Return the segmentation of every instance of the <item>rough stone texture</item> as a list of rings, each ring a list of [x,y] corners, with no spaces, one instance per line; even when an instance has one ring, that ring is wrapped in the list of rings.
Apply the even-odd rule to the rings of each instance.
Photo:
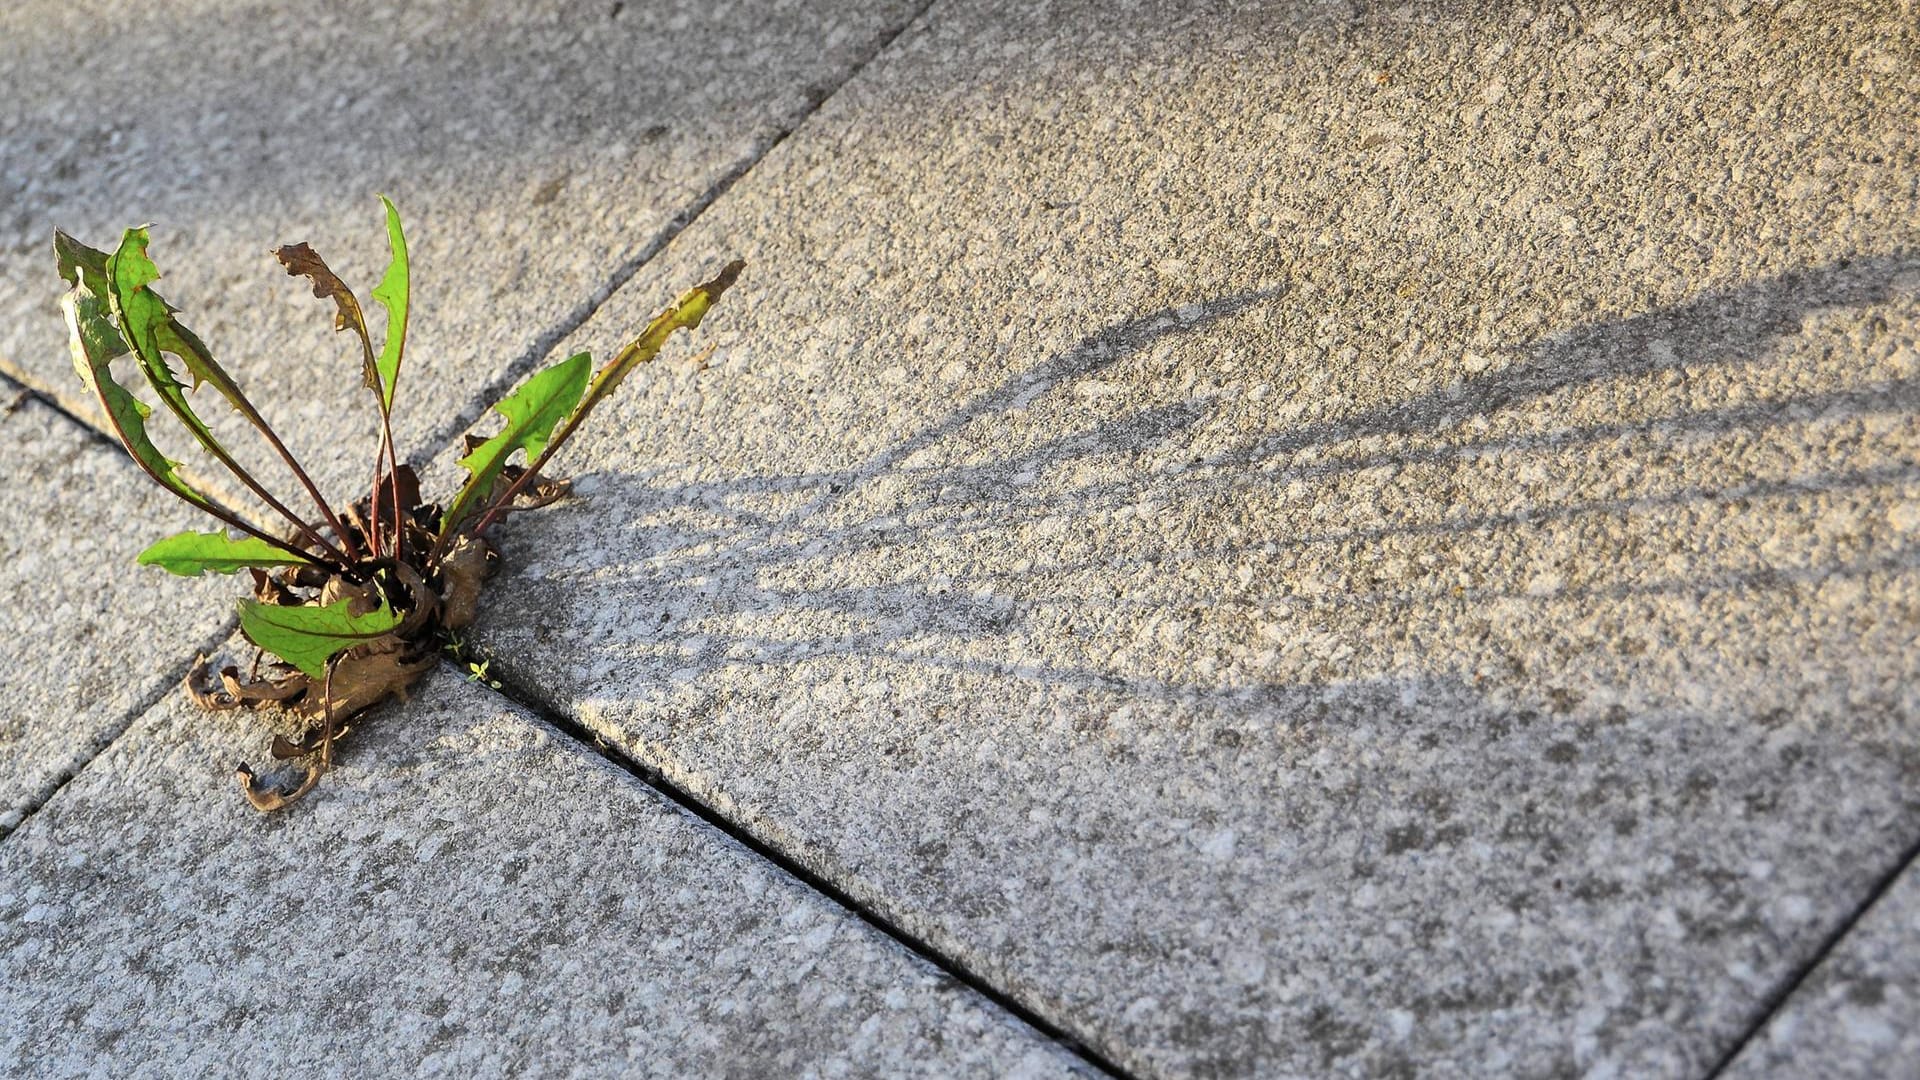
[[[1800,987],[1724,1075],[1730,1080],[1756,1080],[1765,1076],[1815,1079],[1873,1077],[1891,1080],[1920,1077],[1920,871],[1910,866]]]
[[[368,295],[387,265],[386,237],[375,191],[391,195],[406,218],[413,257],[414,303],[396,432],[403,453],[428,454],[463,426],[459,410],[483,408],[482,388],[602,295],[672,222],[758,155],[913,11],[907,2],[519,0],[454,5],[351,3],[295,5],[207,0],[162,4],[25,0],[0,11],[0,81],[0,252],[0,366],[86,416],[100,415],[71,372],[49,245],[55,226],[109,250],[127,225],[155,222],[153,254],[166,277],[160,288],[242,382],[335,498],[361,493],[371,473],[374,408],[358,384],[357,348],[330,329],[331,309],[286,275],[268,252],[283,243],[309,240],[381,320]],[[241,435],[235,448],[252,454],[258,441]]]
[[[670,360],[635,382],[556,467],[580,477],[580,499],[513,522],[482,638],[502,670],[1143,1075],[1676,1075],[1710,1064],[1920,827],[1920,350],[1920,84],[1915,22],[1895,5],[1643,9],[1120,4],[941,3],[561,346],[603,348],[724,251],[750,260],[748,277],[701,334],[720,347],[704,374]]]
[[[0,380],[0,446],[5,446],[7,483],[0,484],[0,688],[0,836],[7,832],[153,700],[181,677],[196,648],[208,647],[232,614],[232,599],[242,592],[229,577],[186,582],[134,564],[135,555],[155,539],[181,529],[207,526],[195,511],[148,483],[124,453]]]
[[[248,808],[230,781],[235,759],[257,758],[266,738],[259,726],[229,714],[209,716],[170,696],[0,846],[0,1070],[12,1075],[392,1075],[1061,1076],[1075,1072],[1075,1059],[828,901],[497,696],[443,672],[404,710],[385,710],[347,745],[341,765],[304,804],[270,817]]]

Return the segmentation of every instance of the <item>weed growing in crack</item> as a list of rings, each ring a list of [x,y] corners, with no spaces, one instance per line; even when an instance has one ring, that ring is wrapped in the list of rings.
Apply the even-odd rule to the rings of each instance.
[[[695,328],[744,267],[736,260],[712,280],[686,292],[595,373],[583,352],[537,373],[492,407],[507,421],[490,439],[469,438],[461,462],[469,477],[446,504],[422,502],[414,470],[397,461],[390,421],[406,343],[411,272],[399,214],[383,195],[392,262],[370,298],[386,311],[386,338],[376,351],[359,300],[307,244],[288,245],[275,253],[289,274],[308,279],[316,297],[333,301],[335,330],[352,332],[361,352],[362,382],[375,398],[381,422],[368,496],[337,510],[222,366],[152,287],[161,274],[148,255],[147,229],[129,228],[111,255],[55,232],[57,270],[70,287],[62,299],[76,371],[106,413],[115,436],[154,482],[216,519],[224,529],[170,535],[147,548],[137,560],[182,575],[250,573],[254,594],[238,604],[242,633],[276,662],[258,657],[245,677],[232,665],[211,676],[204,656],[189,671],[185,690],[208,710],[280,706],[312,725],[302,740],[273,739],[273,757],[305,760],[305,778],[289,792],[262,785],[245,764],[237,772],[248,800],[262,810],[278,809],[310,791],[330,766],[334,746],[361,712],[415,684],[477,613],[481,589],[497,556],[486,532],[508,512],[549,504],[566,492],[566,483],[545,479],[541,470],[592,411],[638,366],[651,360],[676,328]],[[150,439],[147,424],[153,409],[113,376],[112,363],[129,355],[152,392],[199,446],[284,523],[281,533],[256,525],[188,481]],[[318,514],[316,519],[291,509],[241,465],[195,412],[189,394],[208,384],[254,428],[287,466]],[[469,677],[491,684],[485,664],[474,664]]]

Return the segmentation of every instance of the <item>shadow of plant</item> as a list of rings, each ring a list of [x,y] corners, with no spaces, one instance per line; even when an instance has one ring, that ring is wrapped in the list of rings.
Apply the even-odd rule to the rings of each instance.
[[[1153,345],[1232,329],[1284,295],[1262,291],[1161,311],[1117,325],[975,397],[852,468],[661,487],[637,476],[587,476],[579,504],[517,526],[537,534],[578,513],[624,531],[616,550],[645,558],[579,569],[593,584],[578,590],[504,581],[496,592],[514,620],[565,628],[571,608],[659,611],[605,646],[637,658],[630,645],[656,646],[682,676],[728,664],[790,664],[821,656],[885,655],[922,664],[1074,684],[1124,685],[1139,693],[1244,695],[1248,687],[1230,680],[1152,678],[1125,665],[1023,657],[1019,643],[1030,634],[1076,635],[1070,619],[1048,626],[1033,621],[1036,607],[1132,609],[1138,619],[1188,603],[1219,604],[1262,590],[1225,569],[1250,553],[1363,546],[1421,537],[1467,545],[1580,517],[1643,514],[1674,507],[1897,487],[1920,478],[1920,464],[1866,453],[1835,461],[1792,461],[1784,474],[1655,484],[1644,459],[1626,459],[1583,491],[1506,508],[1472,491],[1387,511],[1366,527],[1329,527],[1309,512],[1281,523],[1245,509],[1245,498],[1299,483],[1324,491],[1339,478],[1383,470],[1492,470],[1532,457],[1628,443],[1678,453],[1704,440],[1755,439],[1808,421],[1910,413],[1920,401],[1920,379],[1895,377],[1698,406],[1631,419],[1546,424],[1536,411],[1488,435],[1475,422],[1593,388],[1632,387],[1651,377],[1695,378],[1716,366],[1762,364],[1771,345],[1817,311],[1883,304],[1920,261],[1907,254],[1844,262],[1710,293],[1680,306],[1560,334],[1513,353],[1504,364],[1409,397],[1312,423],[1204,434],[1224,406],[1218,395],[1198,394],[1095,416],[1073,415],[995,461],[919,465],[921,454],[968,428],[1018,429],[1033,402],[1066,396],[1077,382],[1133,366]],[[1914,565],[1915,547],[1899,546],[1784,570],[1729,565],[1680,580],[1594,581],[1559,593],[1618,598],[1636,592],[1759,585]],[[1090,590],[1084,578],[1146,575],[1171,580],[1198,563],[1221,571],[1184,590]],[[1431,601],[1449,589],[1410,583],[1391,592],[1400,607]],[[1113,463],[1089,482],[1038,483],[1037,478]],[[1129,541],[1071,551],[1093,525]],[[781,612],[811,615],[806,634],[780,635]],[[1518,583],[1484,582],[1477,596],[1528,596]],[[1156,450],[1174,466],[1133,471],[1126,464]],[[542,607],[529,613],[506,595],[531,586]],[[1009,645],[994,656],[972,647],[988,640]],[[1336,601],[1366,605],[1368,589]],[[519,636],[495,621],[503,645]]]
[[[1820,928],[1779,919],[1729,860],[1765,850],[1806,890],[1844,895],[1920,820],[1920,803],[1840,838],[1810,826],[1782,840],[1779,822],[1820,822],[1831,790],[1914,791],[1912,596],[1920,545],[1890,522],[1888,507],[1920,504],[1920,465],[1910,423],[1920,378],[1890,359],[1875,306],[1911,304],[1916,258],[1906,254],[1823,266],[1504,350],[1479,373],[1431,377],[1412,393],[1330,403],[1303,422],[1288,399],[1184,383],[1172,367],[1255,335],[1280,292],[1238,295],[1127,320],[976,396],[849,467],[693,482],[600,473],[579,478],[579,499],[517,522],[479,636],[502,670],[749,828],[1050,1016],[1097,1016],[1116,1045],[1184,1048],[1194,1066],[1233,1075],[1304,1054],[1328,1064],[1354,1053],[1382,1008],[1408,1010],[1438,1048],[1486,1017],[1592,999],[1604,970],[1632,985],[1608,1022],[1662,1024],[1674,1000],[1655,986],[1712,987],[1733,961],[1767,970]],[[1165,987],[1153,1008],[1122,1016],[1047,977],[1069,946],[1106,986],[1152,986],[1173,965],[1259,963],[1199,999]],[[1275,1004],[1291,971],[1341,979],[1367,1016],[1327,1009],[1310,1031],[1274,1026]],[[1556,943],[1568,966],[1544,975],[1500,945],[1517,933]],[[1690,920],[1686,942],[1650,951],[1646,927],[1676,909]],[[1446,993],[1404,975],[1409,963],[1460,973]],[[1262,377],[1304,382],[1275,356],[1260,358]],[[1720,1039],[1736,1021],[1723,1007],[1709,1025]]]

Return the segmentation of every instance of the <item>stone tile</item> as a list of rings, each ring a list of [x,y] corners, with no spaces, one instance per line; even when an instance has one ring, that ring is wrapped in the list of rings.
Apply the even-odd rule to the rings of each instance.
[[[705,373],[670,358],[635,384],[555,466],[580,478],[578,499],[513,521],[481,638],[511,676],[1142,1075],[1682,1075],[1710,1064],[1920,827],[1920,543],[1920,197],[1915,194],[1915,27],[1887,7],[1522,13],[1502,6],[1362,11],[1336,6],[973,3],[937,6],[562,345],[601,350],[722,252],[748,258],[749,274],[701,334],[718,349]]]
[[[1910,865],[1810,976],[1724,1074],[1731,1080],[1767,1077],[1828,1078],[1891,1078],[1920,1076],[1920,874]]]
[[[405,708],[384,710],[346,745],[341,765],[307,801],[271,817],[248,808],[230,780],[235,759],[258,757],[267,737],[257,724],[168,697],[0,847],[0,1070],[14,1075],[283,1073],[322,1076],[408,1075],[1071,1076],[1076,1060],[841,909],[570,740],[451,673],[440,673]]]
[[[0,833],[4,834],[182,675],[196,648],[208,648],[230,618],[239,589],[229,577],[184,581],[134,564],[135,555],[159,537],[187,528],[211,528],[195,511],[150,484],[120,450],[38,402],[24,400],[7,412],[18,391],[0,382],[0,445],[6,446],[9,482],[0,485],[0,688]]]
[[[127,225],[151,222],[163,291],[242,382],[335,499],[361,494],[373,466],[374,408],[358,385],[358,350],[331,329],[331,309],[283,272],[269,252],[280,244],[310,240],[380,321],[368,295],[387,265],[386,235],[375,191],[391,195],[405,216],[412,250],[414,302],[396,421],[402,452],[424,454],[459,431],[486,384],[595,302],[667,228],[758,155],[912,12],[906,0],[825,4],[787,0],[651,3],[581,0],[440,5],[238,3],[212,0],[163,5],[27,0],[0,13],[8,48],[0,60],[0,265],[0,368],[52,394],[79,415],[100,415],[70,371],[50,246],[55,226],[109,250]],[[257,447],[223,408],[208,408],[244,453]]]

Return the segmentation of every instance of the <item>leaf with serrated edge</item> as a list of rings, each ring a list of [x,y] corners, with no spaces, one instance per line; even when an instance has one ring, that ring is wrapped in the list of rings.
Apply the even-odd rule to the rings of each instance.
[[[76,371],[91,386],[91,366],[83,357],[88,354],[104,362],[126,354],[129,349],[116,324],[112,321],[106,281],[107,254],[82,243],[56,229],[54,246],[60,275],[71,284],[84,287],[84,293],[77,301],[76,317],[84,348],[74,352]]]
[[[387,634],[401,623],[403,616],[383,601],[377,609],[356,617],[347,611],[354,598],[348,597],[330,605],[279,606],[246,599],[238,604],[241,629],[249,640],[317,681],[324,678],[328,661],[337,654]]]
[[[208,573],[233,574],[243,569],[308,565],[310,561],[296,558],[285,551],[254,537],[234,537],[219,531],[205,533],[186,531],[165,538],[151,545],[137,557],[138,564],[158,566],[178,576],[195,577]]]
[[[108,265],[115,266],[116,281],[123,275],[129,289],[141,294],[140,299],[131,296],[121,301],[123,308],[139,319],[143,335],[152,334],[147,341],[156,352],[171,354],[179,359],[193,381],[193,390],[204,384],[211,385],[237,409],[252,418],[252,409],[230,374],[214,360],[204,343],[178,320],[175,309],[150,288],[161,276],[147,254],[148,234],[144,228],[123,234],[121,249],[110,257],[103,256],[100,271],[104,280],[108,280]]]
[[[72,286],[60,301],[68,326],[73,361],[85,387],[98,398],[124,448],[156,481],[203,508],[211,505],[205,497],[186,483],[176,472],[179,463],[164,457],[146,432],[146,421],[152,411],[112,377],[110,361],[129,350],[120,330],[113,325],[107,275],[108,256],[57,232],[56,255],[60,276]]]
[[[403,356],[408,320],[410,292],[408,250],[397,208],[382,194],[380,200],[386,212],[391,261],[380,283],[371,293],[371,298],[385,309],[388,317],[385,340],[375,365],[379,385],[377,389],[384,410],[391,411],[399,369]]]
[[[161,274],[146,253],[150,238],[145,228],[126,229],[120,246],[105,264],[112,307],[126,342],[130,345],[150,385],[200,444],[218,457],[226,454],[206,424],[196,414],[186,399],[186,388],[178,381],[161,353],[189,350],[173,324],[173,309],[149,287]],[[195,373],[196,386],[202,377]]]
[[[546,449],[549,454],[565,443],[596,405],[613,391],[635,367],[652,359],[675,329],[697,327],[715,302],[734,284],[746,263],[736,259],[725,266],[715,278],[683,293],[670,307],[653,318],[641,334],[627,344],[594,378],[584,397],[553,436]],[[510,484],[500,495],[503,502],[490,507],[474,526],[476,533],[483,530],[505,510],[504,501],[510,501],[519,486]],[[528,471],[521,483],[530,482],[546,461],[537,448],[530,451]],[[460,517],[448,516],[442,536],[451,535],[451,529],[460,523]],[[464,497],[473,487],[461,491]]]
[[[360,340],[363,350],[363,376],[366,387],[379,391],[379,383],[374,354],[360,305],[349,287],[331,271],[318,254],[307,243],[282,246],[274,253],[290,276],[304,276],[310,281],[314,297],[334,300],[336,311],[334,323],[336,331],[352,329]]]
[[[587,384],[591,363],[588,353],[580,353],[533,376],[517,390],[493,407],[508,419],[505,429],[478,445],[458,462],[471,474],[443,519],[443,532],[451,533],[475,508],[480,501],[491,496],[495,482],[513,451],[524,449],[530,462],[540,456],[555,425],[573,412]]]
[[[148,381],[172,413],[203,448],[272,509],[302,530],[317,546],[328,546],[306,524],[238,463],[191,406],[164,353],[179,359],[193,380],[193,388],[210,383],[262,434],[290,465],[330,524],[339,529],[331,511],[265,420],[257,412],[228,373],[213,360],[203,342],[176,319],[174,309],[150,287],[161,275],[147,254],[149,236],[144,226],[125,230],[119,249],[105,260],[104,275],[113,314],[125,343],[132,349]],[[231,525],[235,522],[216,512]]]

